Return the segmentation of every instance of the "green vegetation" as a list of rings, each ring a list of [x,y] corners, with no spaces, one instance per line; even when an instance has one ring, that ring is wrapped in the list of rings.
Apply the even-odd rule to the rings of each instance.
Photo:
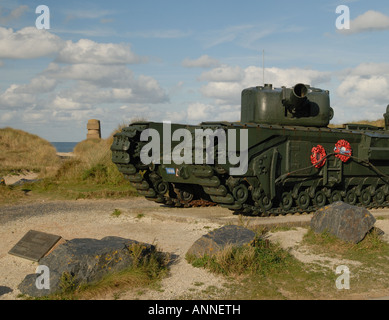
[[[249,275],[259,275],[266,276],[274,272],[278,272],[284,270],[290,263],[293,258],[290,254],[283,250],[278,246],[267,241],[259,239],[254,246],[237,247],[227,246],[225,249],[211,257],[206,255],[202,257],[198,258],[189,255],[186,257],[189,263],[196,267],[201,267],[206,268],[213,272],[225,275],[240,275],[244,274]]]
[[[0,129],[0,177],[9,174],[17,174],[23,172],[30,171],[44,174],[48,172],[53,168],[59,167],[60,161],[56,154],[56,149],[47,141],[35,135],[23,131],[10,128]]]
[[[112,155],[110,149],[112,142],[112,137],[105,140],[86,140],[78,144],[74,150],[74,158],[65,160],[59,168],[55,175],[46,179],[40,183],[34,185],[33,191],[44,193],[48,191],[58,197],[69,199],[90,198],[121,197],[136,196],[136,191],[123,176],[111,160]]]
[[[112,216],[117,217],[119,217],[122,213],[119,209],[115,209],[112,214]]]
[[[389,258],[389,244],[382,240],[375,230],[368,234],[363,241],[356,245],[344,242],[328,234],[316,234],[309,229],[299,247],[304,247],[304,252],[313,255],[320,255],[321,259],[308,262],[302,262],[276,244],[262,240],[256,242],[255,246],[251,246],[237,248],[227,247],[221,252],[211,257],[205,256],[199,258],[192,256],[185,257],[194,267],[205,268],[211,272],[224,275],[229,280],[225,292],[220,293],[223,299],[314,299],[339,299],[362,296],[373,289],[385,291],[389,286],[389,266],[387,262]],[[334,284],[338,276],[335,272],[336,265],[348,265],[351,273],[351,290],[338,290]],[[328,261],[336,261],[334,266]],[[271,232],[284,232],[281,230]],[[267,234],[262,233],[262,238]]]
[[[54,147],[48,142],[36,136],[17,130],[7,128],[0,130],[0,145],[3,151],[0,155],[0,163],[1,175],[14,174],[32,171],[38,173],[39,182],[24,185],[19,187],[1,186],[0,203],[10,203],[25,199],[25,195],[29,194],[30,198],[41,197],[52,199],[64,199],[117,198],[133,196],[137,195],[136,191],[117,169],[111,160],[112,155],[110,149],[113,139],[113,135],[107,139],[87,140],[80,142],[74,149],[74,157],[61,161],[57,155]]]
[[[308,281],[316,281],[310,279],[307,275],[304,265],[293,257],[290,253],[283,249],[277,244],[272,243],[265,240],[259,240],[252,246],[235,248],[228,245],[224,250],[211,257],[205,256],[198,258],[191,256],[186,257],[189,263],[196,267],[206,268],[212,272],[226,276],[229,280],[226,292],[222,294],[225,299],[243,299],[247,300],[256,299],[285,299],[293,295],[298,286],[299,294],[307,294],[305,287]],[[313,276],[316,280],[317,275]]]
[[[376,262],[382,255],[389,256],[389,244],[382,240],[377,230],[374,227],[365,237],[362,241],[357,244],[350,243],[343,241],[332,235],[326,232],[320,234],[313,232],[310,228],[305,236],[303,243],[312,247],[316,253],[320,253],[331,254],[332,256],[336,256],[340,255],[346,259],[369,262],[371,260]]]

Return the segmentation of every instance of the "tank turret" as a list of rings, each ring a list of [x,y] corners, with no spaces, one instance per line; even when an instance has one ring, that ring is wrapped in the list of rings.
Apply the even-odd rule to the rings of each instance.
[[[330,106],[329,92],[300,83],[291,88],[282,87],[282,88],[274,88],[270,83],[263,86],[245,89],[242,93],[241,118],[241,122],[248,123],[258,123],[298,126],[327,127],[333,116],[333,110]]]

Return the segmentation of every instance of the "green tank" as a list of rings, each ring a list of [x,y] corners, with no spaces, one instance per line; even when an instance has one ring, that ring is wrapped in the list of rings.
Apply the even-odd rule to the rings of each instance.
[[[243,90],[241,100],[241,122],[204,122],[198,125],[172,124],[168,122],[139,122],[131,124],[115,135],[112,147],[112,160],[140,194],[150,200],[170,206],[185,207],[219,205],[239,213],[262,216],[314,211],[330,203],[341,201],[354,205],[361,205],[368,208],[389,206],[389,105],[384,115],[385,127],[377,127],[369,125],[346,124],[341,128],[328,128],[329,123],[334,114],[328,91],[297,83],[293,88],[274,88],[269,84]]]

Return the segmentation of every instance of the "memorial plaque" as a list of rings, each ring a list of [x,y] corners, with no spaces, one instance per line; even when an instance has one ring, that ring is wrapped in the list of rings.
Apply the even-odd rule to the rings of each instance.
[[[49,234],[37,231],[29,230],[23,237],[8,253],[19,257],[38,262],[41,258],[45,256],[61,238],[61,236]]]

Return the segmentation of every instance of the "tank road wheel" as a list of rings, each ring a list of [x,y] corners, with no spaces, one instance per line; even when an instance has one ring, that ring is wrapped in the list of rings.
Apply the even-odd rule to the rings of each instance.
[[[339,190],[335,190],[331,193],[330,202],[330,203],[339,202],[337,201],[342,201],[342,196],[340,191]]]
[[[297,200],[297,203],[300,208],[300,209],[305,210],[309,207],[310,203],[310,197],[308,193],[304,191],[299,193]]]
[[[368,188],[367,188],[363,190],[360,197],[359,196],[359,201],[362,205],[366,206],[370,205],[372,197],[371,196],[370,192]]]
[[[290,192],[284,192],[282,195],[280,204],[282,209],[287,212],[288,211],[292,208],[293,204],[293,198]]]
[[[181,200],[186,203],[188,203],[192,201],[194,197],[194,194],[184,190],[180,190],[179,192],[180,200]]]
[[[161,195],[165,195],[169,190],[169,185],[168,183],[161,180],[158,180],[154,185],[155,190]]]
[[[327,198],[324,192],[322,191],[318,191],[315,195],[315,196],[313,200],[314,204],[319,208],[325,206],[327,201]]]
[[[345,198],[345,202],[351,205],[355,205],[357,202],[358,198],[354,189],[348,191]]]
[[[260,198],[259,203],[261,207],[265,212],[269,210],[273,207],[273,202],[265,195],[264,195]]]
[[[383,189],[381,188],[377,190],[375,196],[374,195],[374,200],[377,205],[382,205],[385,201],[385,193]]]
[[[242,204],[246,202],[248,198],[249,194],[248,188],[243,184],[240,184],[234,188],[232,192],[234,197],[236,200],[238,202]]]

